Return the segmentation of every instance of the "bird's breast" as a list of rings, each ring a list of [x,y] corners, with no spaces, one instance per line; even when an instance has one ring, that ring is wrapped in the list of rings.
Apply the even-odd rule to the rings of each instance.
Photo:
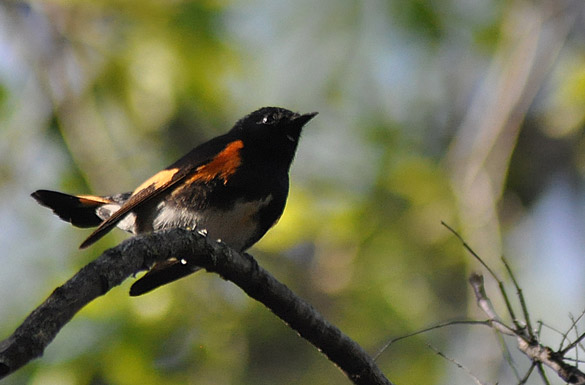
[[[208,207],[203,209],[195,209],[187,207],[180,207],[161,204],[158,208],[158,213],[154,219],[153,226],[155,231],[174,227],[187,228],[204,232],[211,240],[219,240],[238,250],[243,250],[259,239],[264,233],[260,212],[268,207],[273,201],[273,195],[268,195],[262,199],[251,201],[238,200],[230,207],[224,209]]]

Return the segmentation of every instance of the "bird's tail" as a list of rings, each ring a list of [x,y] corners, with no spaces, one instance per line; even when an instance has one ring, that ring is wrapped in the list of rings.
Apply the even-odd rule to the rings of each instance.
[[[127,194],[121,194],[114,196],[103,197],[88,195],[71,195],[49,190],[38,190],[30,195],[40,204],[53,210],[53,212],[65,221],[69,222],[75,226],[83,228],[96,227],[114,211],[127,199]]]

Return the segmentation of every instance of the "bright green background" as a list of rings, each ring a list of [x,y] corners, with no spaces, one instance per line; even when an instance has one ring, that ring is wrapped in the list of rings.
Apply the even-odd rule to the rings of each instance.
[[[116,231],[86,251],[76,249],[89,232],[72,228],[35,204],[28,195],[38,187],[98,195],[130,190],[200,142],[228,130],[236,119],[261,106],[276,105],[302,112],[320,111],[305,131],[291,173],[292,187],[281,223],[250,251],[264,266],[374,355],[387,340],[449,319],[480,318],[466,280],[471,271],[482,271],[440,222],[454,225],[487,261],[503,275],[498,257],[505,253],[516,268],[534,317],[564,332],[570,324],[568,313],[579,314],[583,308],[584,195],[585,42],[583,2],[548,1],[310,0],[188,1],[72,1],[0,2],[0,246],[0,329],[5,337],[57,286],[90,260],[128,235]],[[341,372],[267,310],[215,275],[201,273],[136,299],[126,295],[131,281],[93,302],[73,319],[40,358],[4,381],[8,384],[349,384]],[[429,344],[465,366],[486,383],[517,383],[513,371],[504,361],[498,338],[484,327],[454,326],[396,343],[379,357],[380,368],[397,384],[471,384],[471,377],[434,353]],[[545,327],[545,342],[556,347],[561,339]],[[487,286],[496,306],[502,305],[492,282]],[[515,355],[517,369],[522,376],[528,364]],[[541,383],[535,375],[528,383]]]

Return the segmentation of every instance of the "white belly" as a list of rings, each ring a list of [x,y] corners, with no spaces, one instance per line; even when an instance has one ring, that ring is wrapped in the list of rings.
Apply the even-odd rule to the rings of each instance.
[[[208,237],[212,240],[219,240],[238,250],[242,250],[253,236],[258,233],[259,227],[257,215],[260,209],[266,205],[272,200],[272,196],[268,196],[263,201],[245,202],[236,202],[232,208],[228,210],[208,209],[199,211],[195,214],[186,212],[165,210],[159,213],[154,222],[154,230],[169,228],[178,227],[201,231],[205,230]]]
[[[271,194],[261,201],[247,202],[236,202],[232,208],[228,210],[208,209],[199,211],[195,213],[185,210],[170,209],[167,205],[166,210],[161,210],[162,202],[156,209],[152,225],[147,227],[155,231],[170,228],[186,228],[206,232],[208,237],[213,240],[220,240],[238,250],[242,250],[248,243],[250,239],[259,231],[257,213],[272,200]],[[135,234],[138,233],[136,223],[136,214],[132,212],[118,223],[117,227]],[[105,220],[121,207],[120,205],[112,203],[100,207],[97,211],[98,216]]]

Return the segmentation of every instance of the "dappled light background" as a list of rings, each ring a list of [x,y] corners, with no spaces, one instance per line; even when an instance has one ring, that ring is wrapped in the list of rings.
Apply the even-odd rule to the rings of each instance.
[[[0,326],[3,339],[56,287],[104,250],[128,237],[117,230],[86,251],[77,247],[89,232],[70,227],[28,197],[38,188],[99,194],[128,191],[199,143],[228,130],[237,119],[261,106],[274,105],[302,112],[320,112],[304,132],[291,174],[291,194],[281,222],[250,251],[265,267],[374,355],[388,340],[451,319],[481,318],[466,280],[472,271],[483,271],[440,222],[451,224],[502,277],[506,276],[498,257],[507,256],[524,290],[533,321],[543,320],[543,342],[556,347],[575,316],[585,310],[585,138],[585,4],[579,1],[356,0],[110,1],[79,2],[66,0],[25,2],[7,0],[0,3]],[[266,309],[217,276],[200,273],[139,298],[127,296],[130,281],[84,308],[61,332],[42,357],[4,381],[8,384],[349,384],[341,372]],[[516,368],[512,368],[499,338],[483,326],[453,326],[396,342],[376,360],[386,375],[397,384],[471,384],[472,377],[435,353],[434,349],[459,362],[485,383],[517,383],[529,365],[515,353],[514,341],[508,341]],[[505,313],[493,282],[487,284],[495,305]],[[535,375],[528,383],[542,383]],[[562,383],[551,373],[551,383]]]

